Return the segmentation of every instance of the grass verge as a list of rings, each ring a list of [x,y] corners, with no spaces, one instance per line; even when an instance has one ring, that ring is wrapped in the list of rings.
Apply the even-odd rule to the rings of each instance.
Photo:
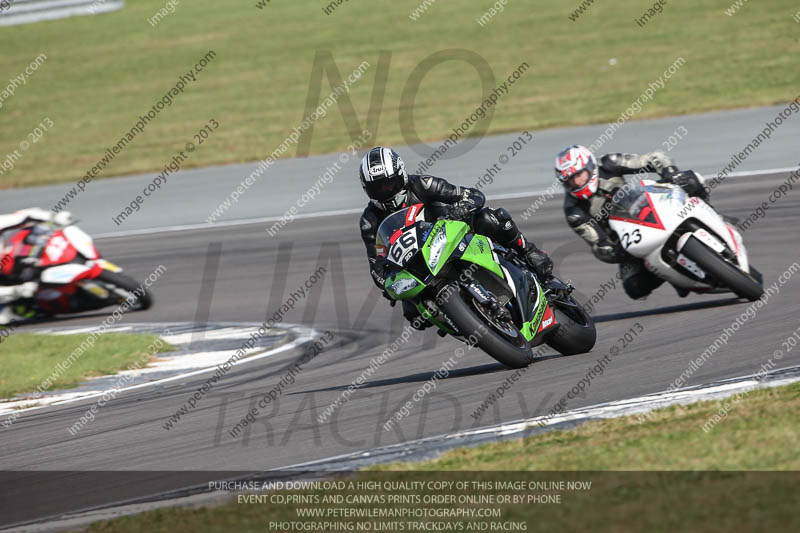
[[[550,432],[525,438],[454,450],[431,462],[382,464],[343,481],[479,480],[508,481],[520,480],[537,481],[580,480],[593,483],[588,491],[562,491],[559,504],[500,504],[502,522],[527,524],[526,531],[641,531],[668,532],[677,530],[734,531],[786,529],[789,524],[798,522],[795,504],[798,473],[753,471],[757,470],[800,470],[800,424],[795,414],[800,406],[800,383],[777,388],[760,389],[726,399],[656,410],[642,424],[632,417],[590,422],[571,430]],[[298,509],[315,507],[363,509],[376,506],[363,504],[307,504],[265,501],[257,503],[233,501],[214,507],[164,509],[91,525],[88,532],[253,531],[278,530],[274,524],[305,523],[315,519],[298,517]],[[466,520],[445,520],[453,529],[418,529],[432,531],[481,531]],[[322,490],[271,492],[288,496],[332,493]],[[355,524],[353,531],[368,518],[336,518],[337,523]],[[707,432],[701,428],[724,411],[725,415]],[[426,489],[417,492],[422,496],[447,492]],[[409,504],[384,504],[382,508],[409,508]],[[392,494],[383,488],[367,491],[372,494]],[[381,529],[389,531],[413,530],[408,524],[402,529]],[[346,489],[344,494],[366,492]],[[368,530],[377,530],[374,521]]]
[[[260,160],[271,154],[303,119],[316,53],[329,52],[344,78],[365,60],[371,66],[348,93],[352,104],[343,114],[335,104],[315,125],[308,150],[313,153],[340,151],[351,142],[349,128],[373,127],[377,144],[444,139],[469,116],[482,99],[478,70],[499,83],[524,62],[529,68],[499,101],[487,129],[489,133],[614,121],[680,56],[687,62],[632,118],[636,119],[791,101],[798,93],[796,1],[788,0],[745,4],[733,17],[724,14],[732,0],[672,2],[642,28],[635,21],[652,3],[633,4],[622,0],[595,2],[573,22],[569,17],[580,2],[535,5],[512,0],[491,20],[477,23],[491,5],[459,0],[433,3],[413,21],[410,15],[420,2],[386,2],[379,9],[353,2],[341,5],[328,16],[317,3],[281,1],[267,3],[202,0],[180,3],[154,27],[146,21],[164,7],[164,0],[138,0],[115,12],[4,28],[0,35],[0,69],[9,79],[19,75],[42,52],[47,58],[0,108],[0,161],[20,149],[20,156],[0,177],[0,188],[75,181],[84,175],[209,49],[217,56],[159,115],[100,172],[98,178],[162,169],[212,117],[221,125],[182,164],[186,167]],[[408,82],[415,70],[433,53],[450,49],[470,50],[475,63],[456,60],[435,63],[418,84]],[[375,122],[366,120],[374,93],[382,98]],[[40,136],[28,137],[46,119],[54,124]],[[330,94],[331,86],[323,76],[318,102]],[[387,77],[376,84],[376,72],[386,67]],[[414,128],[400,128],[410,118]],[[283,156],[295,156],[294,145]]]
[[[22,393],[35,392],[43,385],[41,392],[74,387],[91,377],[112,374],[124,369],[143,367],[154,358],[156,353],[174,351],[173,347],[154,335],[147,335],[110,333],[99,335],[93,345],[80,347],[87,339],[86,335],[44,335],[25,333],[18,333],[5,339],[0,349],[0,398],[9,398]]]

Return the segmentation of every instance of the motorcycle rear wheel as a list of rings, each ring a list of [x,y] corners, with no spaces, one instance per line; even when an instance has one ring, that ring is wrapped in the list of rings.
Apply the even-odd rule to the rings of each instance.
[[[592,317],[570,296],[563,309],[557,301],[551,302],[550,306],[559,325],[558,330],[547,340],[547,344],[563,355],[574,355],[590,352],[596,343],[596,328]]]

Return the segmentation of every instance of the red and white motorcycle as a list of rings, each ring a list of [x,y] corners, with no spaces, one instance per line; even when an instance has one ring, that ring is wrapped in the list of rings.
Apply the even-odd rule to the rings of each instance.
[[[123,273],[122,269],[101,257],[91,237],[75,225],[60,226],[48,222],[30,226],[22,227],[3,239],[5,246],[0,249],[0,272],[5,276],[13,275],[39,283],[31,297],[14,305],[15,314],[25,317],[40,317],[71,313],[78,313],[126,303],[124,310],[144,310],[152,306],[152,295],[145,287]]]
[[[648,180],[628,179],[625,185],[613,196],[609,216],[609,224],[628,253],[644,260],[644,267],[676,287],[699,293],[732,292],[751,301],[757,300],[763,294],[762,275],[750,265],[741,234],[701,198],[689,197],[683,189],[676,185],[660,183]]]

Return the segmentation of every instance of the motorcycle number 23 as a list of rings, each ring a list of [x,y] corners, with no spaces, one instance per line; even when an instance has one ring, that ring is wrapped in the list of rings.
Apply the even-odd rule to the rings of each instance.
[[[625,232],[621,237],[622,246],[626,249],[633,244],[637,244],[642,241],[642,237],[639,229],[636,229],[631,232]]]
[[[393,245],[390,252],[391,259],[396,263],[400,264],[404,256],[410,255],[417,251],[417,240],[414,231],[407,231],[401,235]]]

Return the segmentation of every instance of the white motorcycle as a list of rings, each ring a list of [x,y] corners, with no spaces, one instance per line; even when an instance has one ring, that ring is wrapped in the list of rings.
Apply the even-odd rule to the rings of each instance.
[[[690,197],[677,185],[628,178],[625,185],[614,195],[609,213],[609,225],[619,238],[621,244],[628,253],[643,260],[645,268],[678,288],[700,293],[732,292],[753,302],[763,295],[762,275],[750,265],[741,234],[709,205],[700,198]]]

